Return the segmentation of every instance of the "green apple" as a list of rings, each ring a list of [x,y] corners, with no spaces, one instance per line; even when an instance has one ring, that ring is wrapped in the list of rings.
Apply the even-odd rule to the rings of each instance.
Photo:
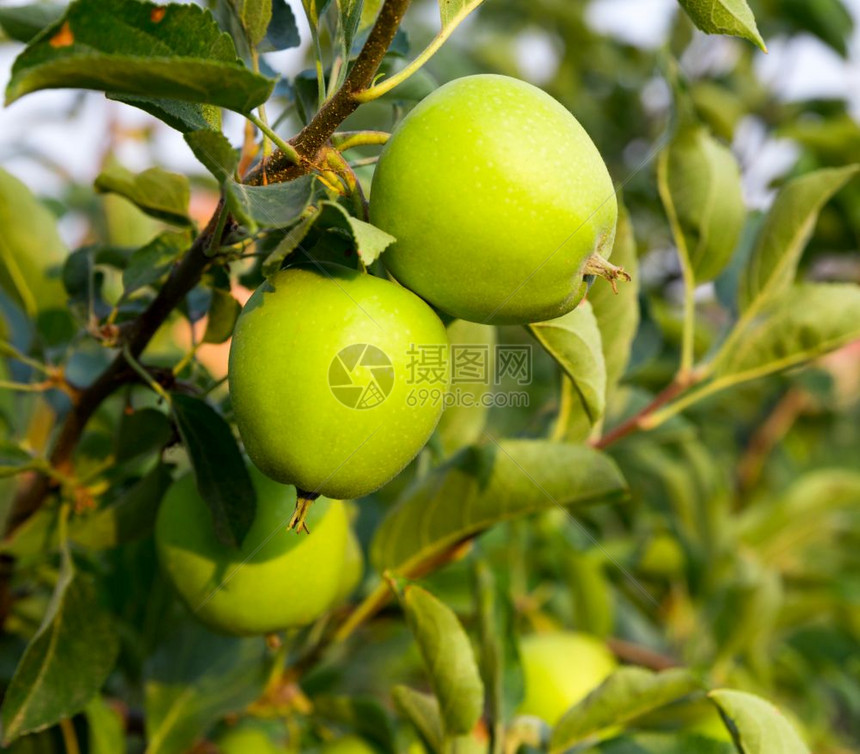
[[[411,292],[391,282],[334,264],[294,267],[276,273],[255,291],[238,319],[232,341],[229,366],[230,394],[239,431],[252,462],[272,479],[297,486],[308,500],[319,494],[338,499],[356,498],[374,491],[394,477],[417,455],[432,433],[441,414],[448,385],[447,337],[443,324],[429,306]],[[434,391],[435,400],[416,401],[413,393],[419,385]],[[426,365],[441,356],[441,365],[432,370]]]
[[[241,724],[228,730],[216,739],[215,743],[220,754],[286,754],[287,750],[275,744],[272,739],[265,731],[262,726],[257,726],[250,724]]]
[[[537,716],[553,726],[565,712],[603,682],[618,667],[615,658],[604,642],[590,635],[572,632],[554,632],[528,635],[521,642],[520,650],[525,682],[525,697],[518,711],[519,714]]]
[[[361,582],[364,572],[364,557],[360,543],[351,526],[348,530],[347,544],[344,556],[343,575],[334,601],[336,605],[344,602],[351,596]]]
[[[319,750],[319,754],[377,754],[376,750],[363,739],[357,736],[351,735],[334,740],[323,745]]]
[[[619,272],[591,255],[611,253],[617,217],[617,205],[613,184],[603,160],[587,133],[565,107],[541,90],[525,82],[499,75],[478,75],[457,79],[439,88],[416,106],[395,130],[382,153],[373,178],[370,202],[371,221],[397,239],[381,258],[396,279],[445,312],[463,319],[490,324],[519,324],[554,319],[573,309],[585,293],[584,274]]]
[[[240,547],[230,547],[220,542],[216,536],[210,510],[198,492],[192,475],[186,475],[172,485],[160,506],[156,522],[155,539],[162,569],[190,610],[202,621],[217,631],[234,634],[261,634],[310,624],[331,608],[343,580],[348,527],[347,515],[342,502],[319,499],[308,515],[309,537],[298,538],[285,529],[296,502],[295,489],[271,481],[255,469],[250,470],[257,495],[256,516]]]

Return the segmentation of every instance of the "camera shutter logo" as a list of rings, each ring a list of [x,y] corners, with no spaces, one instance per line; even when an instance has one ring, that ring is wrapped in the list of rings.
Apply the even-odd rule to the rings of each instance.
[[[381,349],[369,344],[354,344],[339,351],[330,364],[328,379],[332,394],[343,404],[354,409],[370,409],[382,404],[392,391],[394,380],[394,368],[390,359]]]

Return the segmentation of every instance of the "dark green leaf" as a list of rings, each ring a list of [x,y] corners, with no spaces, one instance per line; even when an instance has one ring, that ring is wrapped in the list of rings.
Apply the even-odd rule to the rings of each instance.
[[[480,650],[479,663],[482,677],[487,693],[488,722],[496,737],[503,736],[505,725],[511,718],[522,700],[524,692],[524,678],[519,658],[517,638],[516,612],[509,593],[499,582],[489,565],[484,560],[477,560],[475,567],[475,586]]]
[[[159,410],[151,408],[144,408],[128,413],[124,413],[120,421],[115,443],[115,456],[118,463],[160,450],[171,439],[173,432],[169,417]]]
[[[550,752],[563,752],[577,744],[581,744],[604,737],[616,731],[618,725],[629,723],[638,717],[676,701],[700,689],[701,685],[687,670],[675,669],[657,673],[638,667],[624,667],[616,671],[584,699],[563,715],[553,730],[550,748]]]
[[[203,400],[177,393],[172,395],[172,405],[179,432],[191,458],[198,490],[212,512],[216,535],[224,544],[236,546],[242,542],[255,518],[256,496],[251,480],[235,439],[226,420]]]
[[[438,702],[435,696],[422,693],[402,685],[397,685],[392,691],[392,695],[395,705],[402,715],[408,718],[430,750],[435,754],[442,754],[445,735]]]
[[[200,162],[209,170],[219,183],[223,184],[234,178],[239,161],[239,154],[221,132],[208,130],[197,130],[185,133],[184,138]]]
[[[316,209],[312,207],[307,210],[309,214],[287,232],[284,237],[264,261],[262,267],[262,274],[267,277],[275,273],[280,269],[284,259],[302,246],[303,242],[315,223],[317,216]]]
[[[351,236],[358,254],[364,264],[368,266],[374,262],[386,248],[396,240],[393,236],[380,229],[349,214],[344,207],[333,202],[323,201],[320,205],[316,221],[326,227],[339,228],[346,231]]]
[[[240,303],[234,298],[230,292],[217,289],[213,289],[205,332],[202,341],[206,343],[223,343],[231,337],[237,319],[242,308]]]
[[[351,50],[353,41],[357,32],[361,18],[363,4],[362,0],[336,0],[340,19],[340,32],[343,36],[343,48],[348,51]]]
[[[81,711],[99,690],[113,667],[120,646],[112,618],[102,611],[93,586],[86,578],[75,573],[69,554],[65,552],[58,582],[41,625],[28,645],[5,694],[2,707],[3,739],[5,744],[26,733],[41,730]]]
[[[16,445],[4,442],[0,442],[0,478],[13,476],[23,471],[33,467],[34,460],[33,456],[24,449]]]
[[[158,236],[149,243],[134,252],[130,258],[127,266],[122,275],[124,291],[124,296],[128,296],[143,287],[155,284],[168,273],[179,256],[189,247],[190,239],[187,233],[179,232],[165,232]]]
[[[173,224],[182,225],[190,225],[191,221],[188,215],[188,207],[190,199],[190,188],[188,180],[185,176],[168,172],[159,168],[150,168],[137,175],[116,164],[103,171],[95,180],[95,189],[102,193],[116,193],[128,199],[146,214]]]
[[[536,440],[506,440],[489,445],[466,448],[446,463],[407,489],[399,503],[391,510],[377,530],[371,546],[371,559],[378,570],[393,569],[408,574],[412,568],[445,552],[459,542],[499,522],[562,506],[582,506],[592,503],[623,499],[627,495],[625,483],[614,463],[606,456],[587,447]]]
[[[561,366],[574,387],[578,408],[577,413],[584,412],[592,426],[603,416],[605,408],[606,384],[606,368],[600,331],[591,304],[584,300],[579,306],[561,317],[550,321],[532,324],[527,327],[538,341]]]
[[[260,46],[260,51],[278,51],[293,48],[300,45],[300,37],[295,17],[289,4],[284,0],[272,0],[272,17],[265,38]]]
[[[16,5],[9,7],[0,7],[0,27],[10,39],[22,42],[28,42],[46,27],[57,21],[62,15],[65,9],[63,5],[42,2],[23,5]]]
[[[716,278],[729,262],[739,240],[746,214],[738,165],[730,150],[718,142],[703,126],[687,126],[682,128],[670,145],[661,153],[658,170],[660,194],[672,227],[679,253],[690,268],[696,283],[708,282]]]
[[[93,550],[109,549],[148,536],[154,526],[158,505],[172,482],[171,467],[160,462],[155,468],[123,494],[114,503],[94,513],[77,517],[70,524],[70,539],[80,545]]]
[[[752,42],[766,52],[766,47],[757,27],[754,15],[747,4],[747,0],[678,0],[697,27],[708,34],[723,34],[741,37]]]
[[[159,119],[171,127],[183,133],[204,130],[220,131],[221,125],[221,109],[214,106],[177,100],[130,95],[108,94],[108,98],[139,108]]]
[[[854,19],[841,0],[786,0],[780,10],[792,21],[792,26],[800,32],[813,34],[839,53],[843,57],[848,58],[850,40],[855,27]]]
[[[237,58],[232,40],[220,30],[210,13],[195,5],[172,4],[164,6],[137,0],[76,0],[69,7],[64,17],[38,37],[16,60],[6,92],[7,104],[30,92],[48,88],[76,88],[93,89],[116,95],[180,100],[215,105],[240,112],[248,112],[267,99],[273,89],[273,82],[247,69]]]
[[[48,209],[37,200],[23,183],[7,172],[0,170],[0,276],[0,287],[29,317],[35,317],[36,312],[65,307],[66,295],[59,277],[50,273],[61,266],[67,251],[57,231],[55,218]]]
[[[284,183],[277,183],[265,186],[250,186],[229,180],[225,185],[228,208],[242,224],[253,230],[258,227],[265,228],[280,228],[290,226],[301,216],[311,198],[314,179],[309,176],[304,176],[296,180]]]
[[[716,690],[710,692],[709,696],[732,727],[736,741],[744,754],[771,754],[775,752],[782,754],[809,754],[809,750],[791,724],[779,710],[768,702],[752,694],[733,690]]]
[[[786,290],[794,281],[800,256],[812,233],[822,207],[831,197],[860,171],[860,166],[854,165],[841,168],[819,170],[791,181],[782,188],[764,223],[745,272],[740,279],[739,304],[741,311],[761,306],[767,299]]]
[[[180,754],[186,751],[223,715],[243,709],[262,693],[267,676],[265,644],[261,638],[232,638],[214,635],[198,624],[190,624],[173,636],[148,659],[144,667],[145,716],[148,745],[146,754]]]
[[[331,721],[342,724],[378,746],[386,754],[396,754],[395,733],[388,711],[373,697],[317,696],[313,698],[314,714]]]
[[[795,285],[781,292],[761,310],[760,314],[720,356],[715,368],[718,378],[734,383],[756,378],[801,364],[815,357],[836,349],[860,337],[860,286],[849,284],[808,283]]]

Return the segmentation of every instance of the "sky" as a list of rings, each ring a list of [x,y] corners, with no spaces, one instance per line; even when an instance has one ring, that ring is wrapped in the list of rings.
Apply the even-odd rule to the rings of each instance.
[[[40,165],[29,153],[39,149],[79,182],[91,182],[98,171],[111,126],[132,129],[151,126],[154,120],[138,110],[110,102],[96,92],[83,95],[68,91],[47,91],[30,95],[0,111],[0,165],[48,195],[56,194],[63,183],[54,172]],[[792,100],[818,96],[847,97],[856,116],[860,120],[860,0],[843,0],[858,20],[849,61],[844,61],[822,43],[807,34],[791,40],[768,39],[769,54],[757,53],[756,66],[759,74],[783,99]],[[588,11],[589,21],[597,30],[647,48],[661,44],[677,6],[676,0],[591,0]],[[752,123],[744,123],[734,148],[759,155],[745,177],[746,194],[751,206],[763,206],[770,200],[769,181],[792,163],[794,151],[790,143],[774,143]],[[517,46],[522,75],[540,84],[540,77],[550,70],[558,51],[540,32],[526,32]],[[162,166],[181,172],[196,172],[201,170],[179,134],[160,124],[156,126],[156,153]],[[139,143],[124,142],[117,156],[132,170],[141,170],[152,165],[152,153]],[[730,65],[739,40],[712,37],[707,39],[708,58],[713,65]],[[300,70],[305,49],[281,52],[273,63],[279,70]],[[13,45],[0,45],[0,87],[5,87],[10,67],[19,48]],[[242,121],[236,115],[226,120],[227,134],[236,144],[241,142]],[[289,0],[297,13],[303,40],[309,38],[299,0]],[[72,221],[60,230],[73,243],[76,230]],[[58,118],[57,114],[76,107],[75,117],[69,120]]]

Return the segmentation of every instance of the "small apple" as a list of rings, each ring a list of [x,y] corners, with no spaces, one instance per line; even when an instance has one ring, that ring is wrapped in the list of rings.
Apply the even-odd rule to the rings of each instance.
[[[525,696],[517,714],[538,716],[551,725],[555,724],[565,712],[603,682],[618,667],[615,658],[604,642],[591,635],[573,632],[561,631],[549,633],[531,634],[522,639],[520,647],[521,658],[525,679]]]
[[[396,279],[437,307],[455,317],[488,324],[521,324],[557,318],[574,308],[585,294],[584,275],[597,273],[615,277],[623,273],[595,255],[611,253],[618,214],[614,186],[602,158],[586,132],[566,108],[543,91],[527,83],[497,74],[462,77],[442,86],[419,103],[397,127],[383,151],[373,177],[370,204],[371,221],[397,239],[381,258]]]
[[[308,625],[330,609],[345,577],[344,562],[347,545],[348,522],[343,502],[319,499],[308,514],[311,535],[300,539],[285,530],[297,498],[294,489],[271,481],[255,469],[250,470],[257,496],[256,516],[250,530],[238,549],[221,543],[216,536],[210,510],[198,492],[192,475],[186,475],[172,485],[161,504],[156,521],[155,540],[162,569],[190,610],[202,621],[218,632],[234,634],[259,634]]]
[[[349,735],[334,740],[323,745],[319,750],[319,754],[379,754],[372,746],[359,736]]]
[[[338,265],[317,263],[311,266],[298,266],[277,272],[255,291],[237,321],[231,347],[229,373],[231,394],[236,422],[250,458],[257,467],[274,480],[298,486],[303,502],[321,494],[336,499],[356,498],[374,491],[398,474],[419,452],[431,435],[443,410],[449,375],[446,330],[432,309],[413,293],[391,282]],[[421,387],[435,392],[437,400],[415,400],[415,389]],[[299,510],[294,526],[301,527]]]
[[[229,729],[217,738],[215,742],[219,754],[287,754],[287,749],[275,743],[262,726],[245,723],[241,723]]]

